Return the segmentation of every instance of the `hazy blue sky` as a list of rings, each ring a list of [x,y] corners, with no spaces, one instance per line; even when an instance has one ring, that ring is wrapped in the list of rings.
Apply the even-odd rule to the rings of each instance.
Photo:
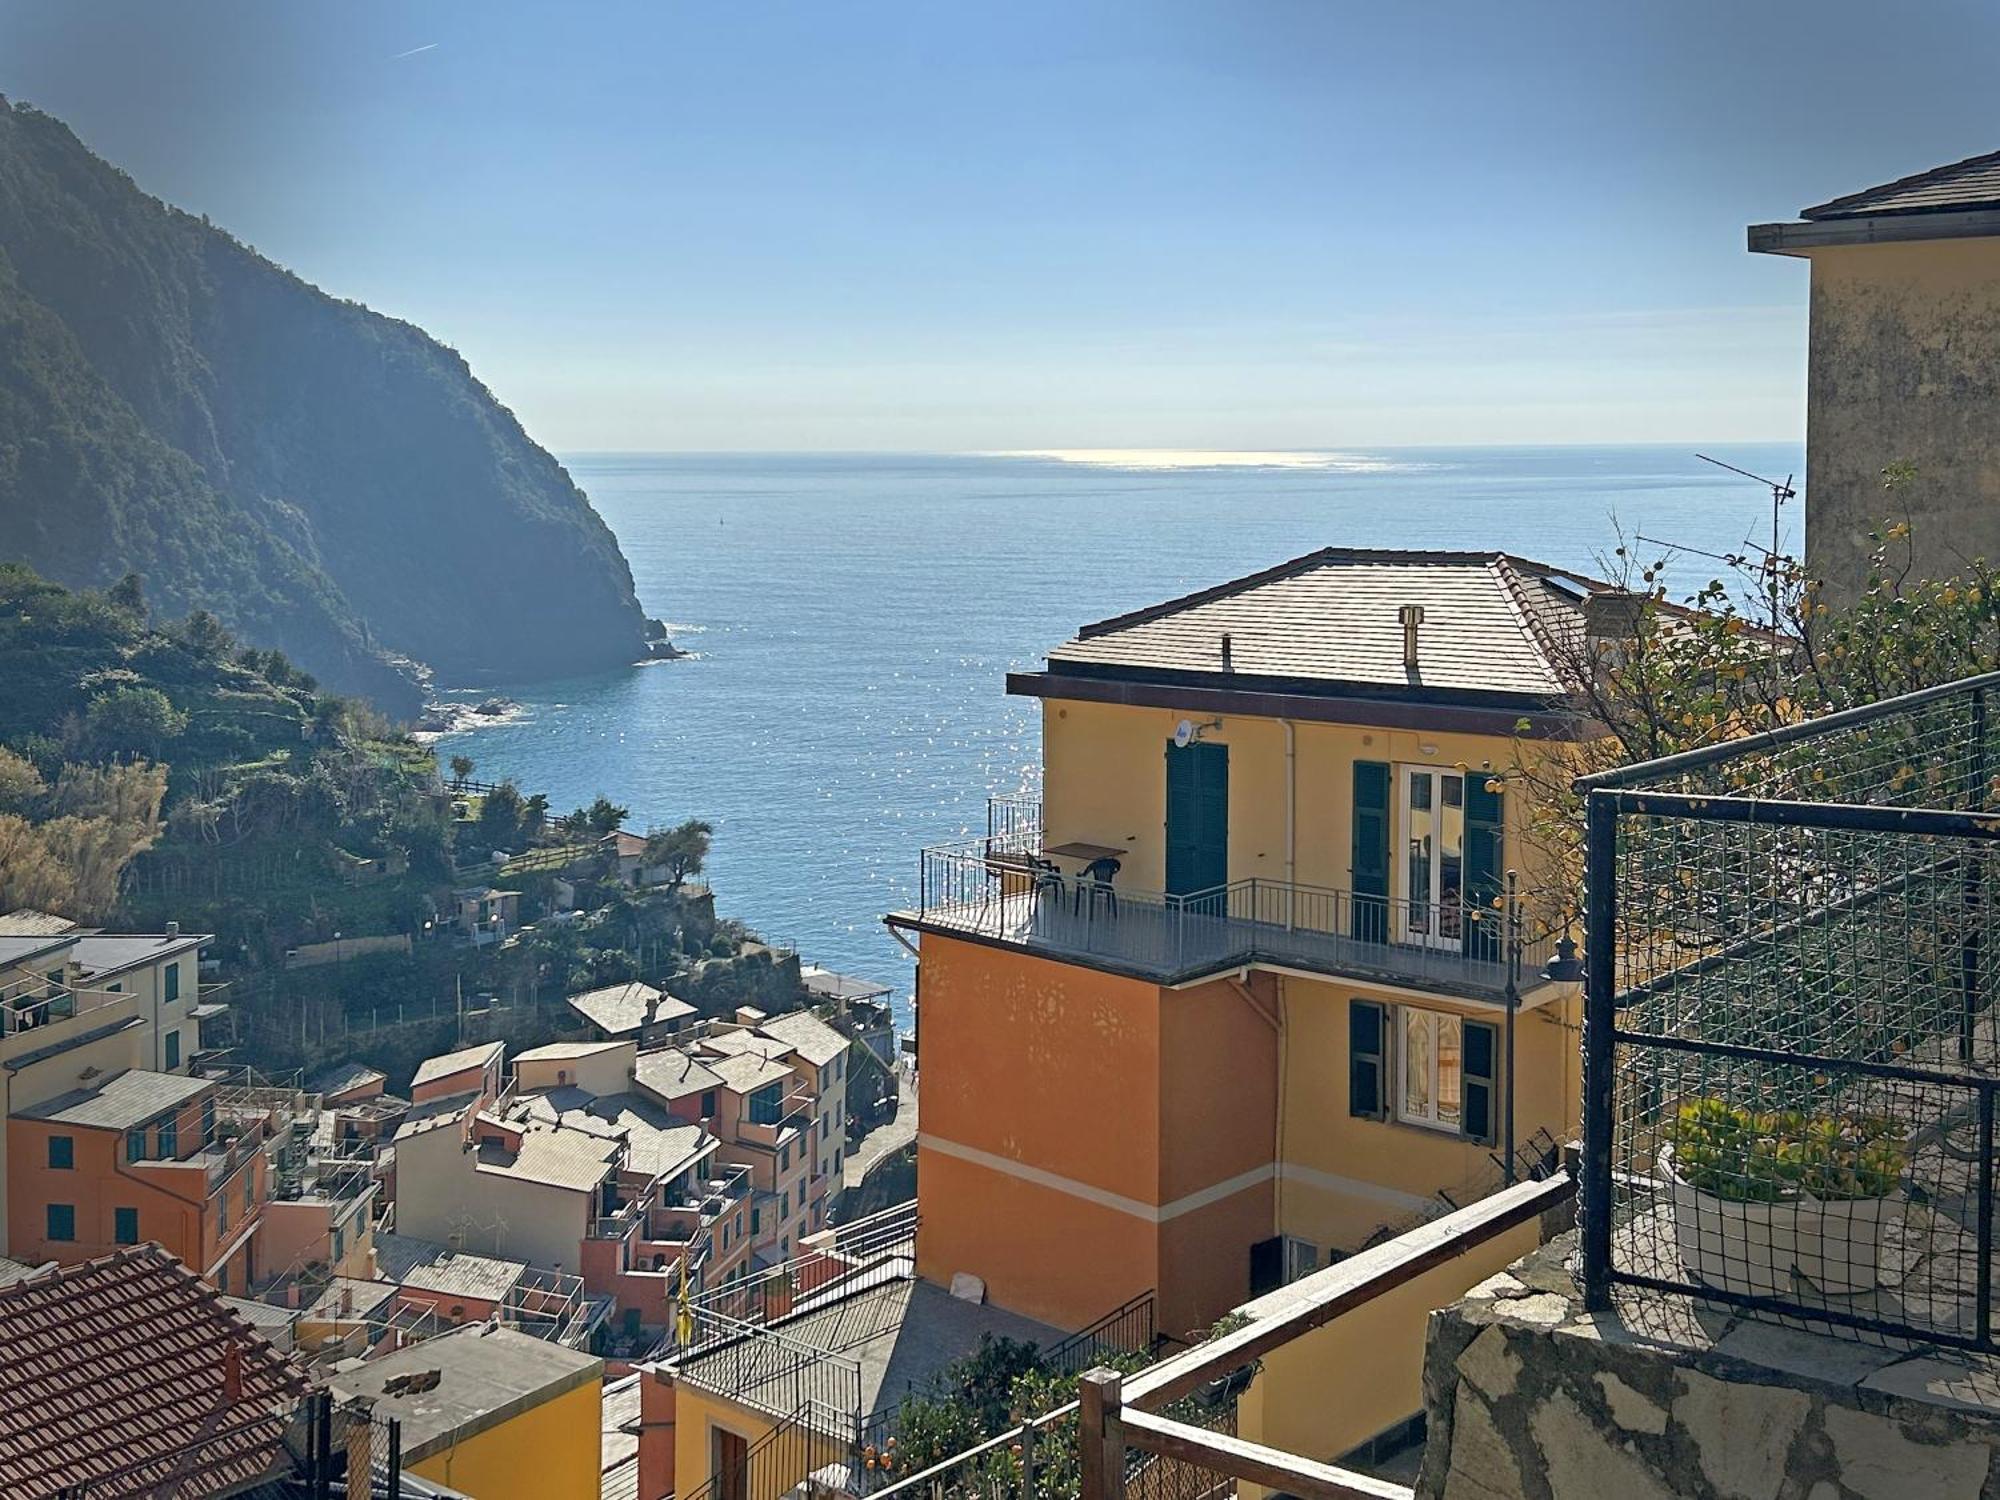
[[[957,3],[406,0],[0,0],[0,91],[53,111],[151,191],[210,217],[326,289],[416,321],[456,347],[542,441],[557,448],[1299,448],[1412,443],[1800,438],[1806,267],[1743,252],[1745,223],[1998,144],[1990,101],[2000,7],[1849,0],[1542,3]]]

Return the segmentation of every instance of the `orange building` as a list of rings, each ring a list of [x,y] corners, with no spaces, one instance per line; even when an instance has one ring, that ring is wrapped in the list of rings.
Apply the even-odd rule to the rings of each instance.
[[[18,1111],[7,1122],[9,1255],[30,1262],[76,1263],[142,1243],[155,1242],[225,1293],[245,1293],[258,1273],[256,1237],[268,1191],[263,1126],[218,1115],[217,1087],[210,1081],[132,1068]]]
[[[1149,1293],[1168,1332],[1198,1328],[1249,1297],[1544,1164],[1576,1121],[1579,969],[1565,940],[1567,904],[1542,865],[1518,757],[1555,755],[1589,729],[1577,707],[1575,664],[1627,601],[1607,585],[1503,554],[1324,550],[1256,575],[1087,627],[1007,688],[1042,704],[1043,797],[995,801],[984,836],[924,851],[917,905],[887,919],[918,942],[920,1275],[976,1275],[999,1305],[1058,1326],[1077,1327]]]

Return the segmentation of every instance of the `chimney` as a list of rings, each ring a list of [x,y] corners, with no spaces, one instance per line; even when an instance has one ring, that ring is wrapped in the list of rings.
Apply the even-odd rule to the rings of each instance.
[[[1221,634],[1221,663],[1224,671],[1233,671],[1232,652],[1232,636],[1228,631]]]
[[[176,920],[171,920],[166,923],[166,935],[170,937],[178,937],[180,930],[180,923]]]
[[[1628,640],[1638,636],[1644,604],[1644,595],[1621,589],[1609,589],[1590,593],[1583,602],[1584,631],[1586,638]]]
[[[1424,607],[1419,604],[1405,604],[1399,607],[1399,617],[1403,639],[1403,664],[1406,669],[1415,670],[1419,665],[1419,628],[1424,621],[1425,615]]]
[[[241,1345],[233,1340],[225,1348],[223,1375],[224,1401],[233,1404],[241,1401],[243,1396],[242,1363]]]

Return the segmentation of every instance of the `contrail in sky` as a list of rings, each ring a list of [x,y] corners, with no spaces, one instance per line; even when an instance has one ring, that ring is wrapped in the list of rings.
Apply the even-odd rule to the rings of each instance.
[[[392,61],[401,60],[432,50],[437,47],[438,43],[432,42],[393,55],[386,60]]]

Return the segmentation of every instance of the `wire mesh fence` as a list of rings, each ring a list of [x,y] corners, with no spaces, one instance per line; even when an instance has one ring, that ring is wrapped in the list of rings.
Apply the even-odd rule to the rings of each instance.
[[[2000,1087],[2000,1039],[1992,1004],[2000,983],[2000,946],[1990,916],[2000,885],[1999,751],[1987,705],[1996,675],[1889,701],[1778,732],[1589,779],[1583,1212],[1586,1289],[1599,1307],[1621,1286],[1675,1293],[1875,1338],[1993,1349],[1994,1090]]]

